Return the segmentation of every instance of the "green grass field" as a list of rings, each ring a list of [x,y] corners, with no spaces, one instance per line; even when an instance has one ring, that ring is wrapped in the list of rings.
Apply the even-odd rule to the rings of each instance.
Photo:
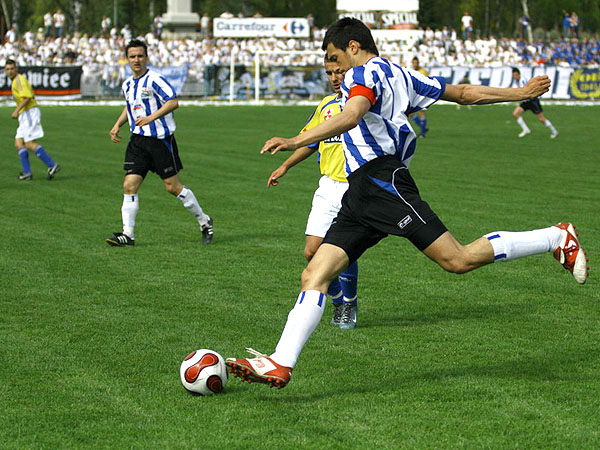
[[[522,448],[575,449],[600,447],[600,292],[598,283],[600,162],[598,120],[600,107],[545,106],[545,112],[561,132],[557,140],[530,114],[525,116],[533,134],[519,141],[510,105],[457,110],[451,106],[437,106],[428,112],[430,135],[420,143],[411,168],[422,194],[460,241],[467,242],[493,230],[526,230],[569,220],[577,225],[593,274],[582,287],[548,254],[490,266],[460,277],[444,272],[402,239],[387,238],[360,259],[360,327],[348,332],[329,326],[331,305],[302,354],[289,387],[279,391],[230,379],[225,394],[206,398],[186,394],[179,381],[179,363],[192,349],[211,348],[225,356],[245,357],[245,346],[271,353],[297,295],[303,266],[304,226],[318,178],[316,160],[294,168],[276,188],[266,189],[267,177],[287,155],[258,155],[263,141],[274,135],[292,136],[305,122],[311,107],[182,107],[176,112],[178,142],[184,166],[181,178],[215,220],[215,239],[211,246],[203,246],[197,224],[179,202],[166,193],[158,177],[150,175],[141,189],[135,248],[111,248],[103,239],[121,227],[122,161],[128,135],[119,146],[109,142],[108,134],[121,107],[43,107],[44,147],[64,167],[54,181],[46,181],[43,164],[33,156],[34,181],[18,183],[19,161],[12,144],[16,122],[10,120],[10,108],[0,108],[4,163],[0,168],[0,200],[3,230],[0,317],[0,448],[269,448],[345,449],[350,448]]]

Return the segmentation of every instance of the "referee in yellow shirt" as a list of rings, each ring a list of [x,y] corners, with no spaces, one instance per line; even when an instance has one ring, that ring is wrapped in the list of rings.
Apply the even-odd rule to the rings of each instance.
[[[344,151],[340,135],[318,143],[297,149],[285,162],[270,175],[267,186],[275,186],[279,183],[278,179],[285,175],[290,168],[317,152],[320,171],[322,175],[319,181],[319,186],[313,197],[312,208],[307,221],[306,236],[305,257],[310,261],[317,250],[341,207],[341,200],[348,187],[346,176]],[[357,298],[358,264],[354,261],[329,287],[328,293],[332,298],[334,313],[331,323],[343,329],[350,329],[356,327],[358,307]],[[347,68],[340,67],[338,63],[325,61],[325,69],[329,82],[335,93],[323,98],[309,119],[302,132],[306,131],[329,119],[341,111],[341,98],[340,87]]]
[[[13,119],[17,119],[19,124],[17,130],[15,138],[15,146],[18,152],[22,166],[22,171],[18,177],[20,181],[32,180],[33,177],[30,164],[28,151],[34,152],[41,161],[48,166],[47,173],[47,179],[52,180],[61,167],[50,156],[41,145],[37,144],[36,139],[42,138],[44,134],[41,122],[41,113],[39,109],[31,86],[27,79],[22,75],[18,73],[18,69],[14,60],[8,59],[4,69],[7,76],[12,82],[12,93],[17,105],[11,116]]]

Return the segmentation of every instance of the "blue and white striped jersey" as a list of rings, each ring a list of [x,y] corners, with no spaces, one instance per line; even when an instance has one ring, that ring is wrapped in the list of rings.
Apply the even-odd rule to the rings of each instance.
[[[162,107],[168,100],[176,98],[176,94],[174,89],[165,78],[153,71],[148,70],[145,74],[137,79],[131,76],[124,81],[122,86],[122,90],[126,100],[128,119],[131,132],[135,134],[163,139],[173,134],[176,128],[174,117],[172,112],[158,119],[143,127],[139,127],[134,124],[137,118],[149,116]]]
[[[371,99],[372,106],[356,127],[343,134],[343,140],[346,162],[346,171],[348,175],[372,159],[386,155],[396,155],[407,167],[416,149],[416,135],[412,128],[408,118],[410,114],[429,107],[438,100],[445,90],[445,79],[436,77],[431,78],[411,69],[403,68],[380,57],[373,57],[366,64],[352,68],[346,74],[341,87],[344,106],[348,98],[358,93],[363,94],[367,92]]]

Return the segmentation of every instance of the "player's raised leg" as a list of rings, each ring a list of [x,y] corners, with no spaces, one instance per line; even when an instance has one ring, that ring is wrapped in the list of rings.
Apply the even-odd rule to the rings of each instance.
[[[549,136],[553,139],[557,137],[558,136],[558,132],[551,122],[545,117],[543,113],[538,113],[537,116],[538,120],[548,128],[549,128],[551,132],[551,136]]]
[[[290,312],[285,326],[275,351],[271,356],[261,355],[255,358],[245,359],[228,358],[226,363],[230,372],[236,377],[248,382],[257,382],[280,388],[285,387],[291,378],[291,374],[299,355],[308,339],[319,323],[325,308],[327,290],[330,284],[349,263],[348,255],[342,249],[330,244],[322,244],[317,252],[303,272],[301,290],[294,307]]]
[[[163,179],[163,183],[167,191],[179,199],[183,205],[197,220],[203,236],[203,243],[208,244],[212,241],[214,232],[212,219],[205,213],[199,204],[192,190],[181,184],[177,174],[171,177]]]
[[[35,154],[48,168],[48,179],[50,180],[54,178],[55,174],[60,171],[61,166],[54,161],[51,156],[47,153],[45,149],[35,141],[24,142],[27,149],[35,153]]]
[[[447,271],[454,273],[465,273],[492,262],[508,261],[540,253],[552,252],[555,258],[568,270],[572,273],[577,283],[582,284],[586,281],[588,270],[585,254],[581,248],[572,224],[565,223],[560,224],[546,228],[520,232],[497,231],[488,234],[467,245],[462,245],[454,238],[450,232],[445,232],[422,252],[436,262]]]

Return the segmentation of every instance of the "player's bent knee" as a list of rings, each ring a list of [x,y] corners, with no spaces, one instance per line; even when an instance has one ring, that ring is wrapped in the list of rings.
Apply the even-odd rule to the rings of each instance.
[[[306,246],[304,250],[304,255],[307,261],[311,261],[311,260],[316,252],[316,249],[311,248],[313,247]]]

